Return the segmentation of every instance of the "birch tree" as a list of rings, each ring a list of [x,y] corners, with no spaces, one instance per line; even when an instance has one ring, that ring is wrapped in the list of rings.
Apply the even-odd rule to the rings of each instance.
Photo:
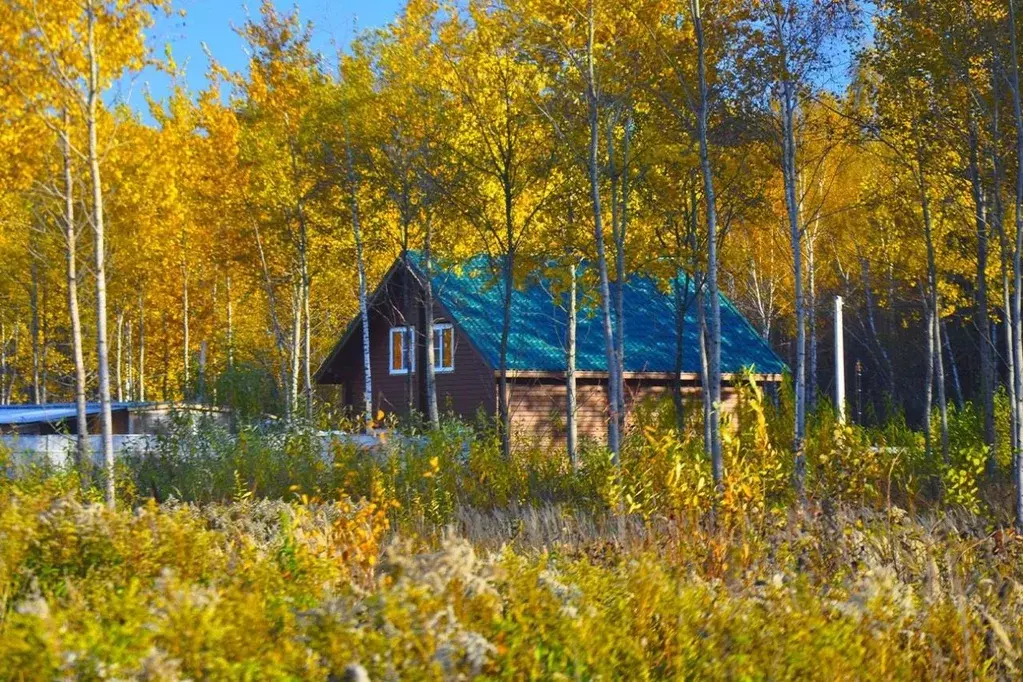
[[[555,148],[549,127],[540,119],[533,97],[543,86],[541,71],[524,59],[523,30],[516,17],[473,2],[466,21],[455,15],[439,31],[446,68],[442,79],[446,90],[458,105],[456,129],[451,148],[458,170],[441,190],[444,201],[474,229],[487,254],[502,291],[501,332],[498,363],[498,424],[505,456],[510,458],[512,433],[509,400],[508,363],[517,257],[526,246],[542,210],[554,193],[558,178],[552,176]]]
[[[793,265],[795,324],[795,361],[793,371],[795,401],[792,451],[794,456],[794,485],[799,496],[804,496],[806,471],[805,440],[806,416],[806,314],[804,284],[804,226],[800,219],[797,130],[803,104],[815,86],[813,78],[827,69],[828,57],[837,42],[852,25],[854,5],[841,0],[816,1],[780,0],[769,2],[749,0],[743,25],[745,36],[739,61],[751,94],[771,124],[778,147],[778,159],[783,181],[787,226]]]

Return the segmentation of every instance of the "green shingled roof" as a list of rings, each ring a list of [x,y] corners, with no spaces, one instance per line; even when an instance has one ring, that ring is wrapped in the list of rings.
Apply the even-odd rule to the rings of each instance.
[[[432,280],[435,296],[492,367],[499,367],[503,304],[502,287],[485,257],[478,257],[456,268],[436,268]],[[523,286],[513,290],[508,362],[509,370],[562,372],[566,369],[565,346],[568,313],[561,307],[565,296],[554,297],[547,280],[534,276]],[[627,278],[624,293],[625,372],[673,372],[675,360],[674,294],[660,289],[652,278],[637,274]],[[722,295],[721,300],[722,341],[721,360],[723,373],[750,368],[759,373],[782,373],[786,365],[735,307]],[[582,292],[577,326],[577,370],[582,371],[607,371],[605,345],[597,296],[591,292]],[[699,372],[698,318],[695,305],[689,305],[684,326],[683,372]],[[414,252],[409,259],[423,277],[422,256]]]

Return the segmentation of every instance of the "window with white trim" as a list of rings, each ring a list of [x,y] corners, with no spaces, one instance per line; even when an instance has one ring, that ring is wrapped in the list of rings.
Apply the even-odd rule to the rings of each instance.
[[[390,340],[389,351],[389,374],[405,374],[415,371],[414,329],[410,327],[391,327],[389,336]]]
[[[433,324],[433,336],[434,368],[436,372],[450,372],[454,370],[454,331],[451,324]]]

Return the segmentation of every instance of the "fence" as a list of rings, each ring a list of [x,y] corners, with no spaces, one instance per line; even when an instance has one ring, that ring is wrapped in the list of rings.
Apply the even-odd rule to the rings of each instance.
[[[0,444],[14,454],[14,463],[21,465],[37,464],[61,467],[73,463],[76,444],[76,437],[72,435],[2,435],[0,439]],[[149,434],[113,435],[115,457],[127,449],[143,450],[156,442],[156,436]],[[101,436],[95,435],[89,437],[89,449],[96,464],[102,464],[102,453]]]

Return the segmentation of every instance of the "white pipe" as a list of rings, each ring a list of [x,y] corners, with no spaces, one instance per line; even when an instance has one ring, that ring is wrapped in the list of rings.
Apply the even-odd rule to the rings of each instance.
[[[843,302],[841,296],[835,296],[834,323],[834,344],[835,366],[835,406],[839,423],[845,423],[846,419],[845,394],[845,368],[843,322]]]

